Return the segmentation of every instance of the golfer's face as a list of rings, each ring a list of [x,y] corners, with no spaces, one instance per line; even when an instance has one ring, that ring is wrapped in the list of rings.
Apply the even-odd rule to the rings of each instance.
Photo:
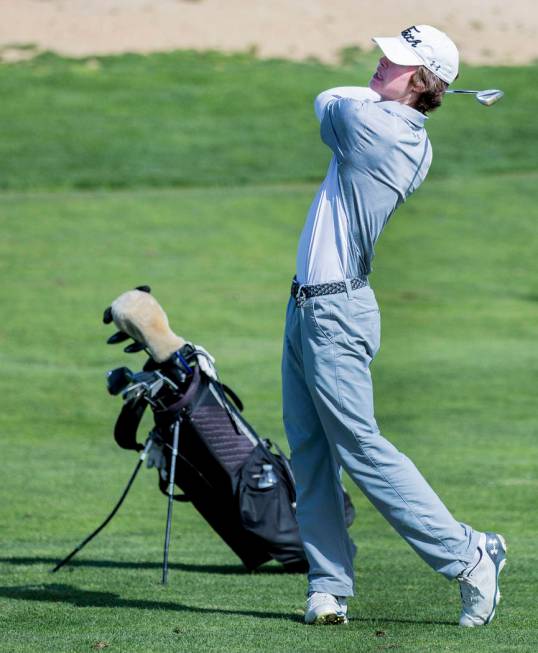
[[[369,83],[370,88],[380,94],[383,100],[398,100],[406,95],[409,91],[410,79],[419,66],[404,66],[393,63],[383,55],[380,59],[376,70]]]

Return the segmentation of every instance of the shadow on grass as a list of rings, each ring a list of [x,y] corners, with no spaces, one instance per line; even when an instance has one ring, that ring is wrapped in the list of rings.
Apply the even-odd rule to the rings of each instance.
[[[167,610],[175,612],[185,612],[207,614],[215,613],[254,617],[258,618],[283,619],[299,622],[303,621],[301,616],[287,613],[275,612],[258,612],[250,610],[237,610],[217,608],[206,608],[186,605],[169,601],[159,601],[132,599],[125,599],[112,592],[92,591],[80,589],[66,584],[51,584],[47,585],[37,586],[0,587],[0,596],[11,599],[57,603],[67,603],[77,607],[118,608],[125,608],[149,610]]]
[[[205,573],[231,575],[270,574],[282,574],[299,573],[304,575],[304,570],[298,571],[279,565],[269,565],[261,567],[251,572],[241,565],[209,565],[185,563],[177,563],[169,562],[169,568],[173,570],[198,573]],[[162,569],[162,562],[145,562],[90,559],[70,560],[65,566],[64,570],[74,567],[123,568],[128,569]],[[5,563],[17,565],[49,564],[52,568],[61,558],[43,557],[18,557],[0,557],[0,563]]]
[[[195,606],[191,606],[169,601],[159,601],[132,599],[125,599],[112,592],[92,591],[80,589],[66,584],[50,584],[38,586],[33,585],[9,587],[0,587],[0,597],[20,600],[70,604],[76,607],[117,608],[124,608],[150,610],[168,610],[174,612],[186,612],[202,614],[223,614],[252,617],[264,619],[282,619],[303,624],[303,615],[278,612],[260,612],[248,610],[217,608],[206,608]],[[455,622],[440,620],[398,619],[379,617],[373,618],[351,618],[351,623],[363,623],[373,625],[392,623],[430,625],[441,625],[456,626]]]

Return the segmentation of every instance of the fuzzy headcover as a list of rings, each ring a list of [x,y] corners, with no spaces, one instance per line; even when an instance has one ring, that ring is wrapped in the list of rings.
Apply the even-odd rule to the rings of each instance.
[[[138,290],[131,290],[124,293],[114,300],[111,306],[111,314],[116,327],[147,347],[156,362],[161,363],[167,360],[171,355],[185,344],[185,340],[177,335],[170,329],[167,316],[161,306],[151,294]]]

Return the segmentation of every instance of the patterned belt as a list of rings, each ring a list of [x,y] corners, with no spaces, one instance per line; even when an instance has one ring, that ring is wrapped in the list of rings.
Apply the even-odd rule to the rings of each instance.
[[[311,297],[335,294],[346,292],[346,282],[336,282],[312,285],[301,285],[294,277],[291,287],[291,296],[295,298],[297,306],[302,306],[305,300]],[[364,287],[368,285],[368,280],[366,276],[364,277],[354,278],[350,280],[351,289],[354,290]]]

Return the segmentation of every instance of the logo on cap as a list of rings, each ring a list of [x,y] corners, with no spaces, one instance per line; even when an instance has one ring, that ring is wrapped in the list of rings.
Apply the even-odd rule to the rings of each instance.
[[[406,29],[401,32],[401,36],[414,48],[419,44],[423,42],[420,40],[415,38],[412,32],[415,31],[420,34],[420,31],[414,25]]]

